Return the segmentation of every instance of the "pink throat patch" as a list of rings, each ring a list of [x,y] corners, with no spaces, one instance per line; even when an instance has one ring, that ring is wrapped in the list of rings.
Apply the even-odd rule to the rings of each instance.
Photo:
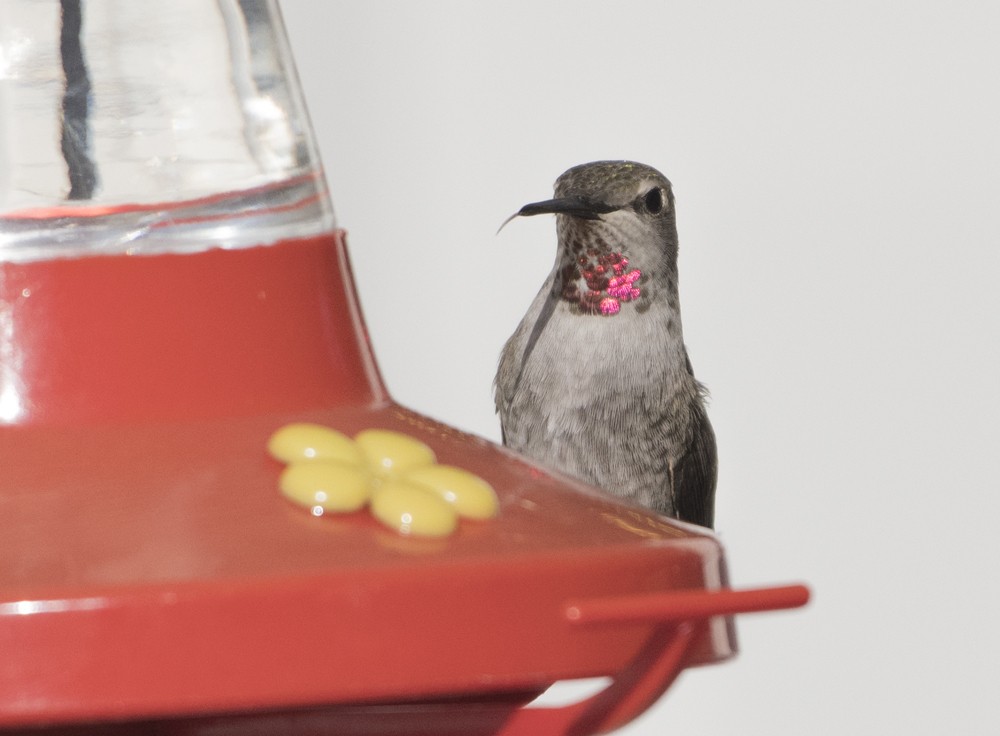
[[[586,253],[578,256],[576,262],[564,266],[561,273],[563,286],[561,294],[563,299],[577,306],[582,313],[612,316],[620,312],[622,303],[636,300],[640,295],[640,290],[636,284],[641,277],[641,270],[628,268],[628,259],[618,252],[604,253],[590,248]]]

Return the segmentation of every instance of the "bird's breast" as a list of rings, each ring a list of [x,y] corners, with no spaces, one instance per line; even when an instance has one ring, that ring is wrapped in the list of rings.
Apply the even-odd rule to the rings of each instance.
[[[579,315],[568,304],[558,304],[542,330],[534,335],[534,344],[527,343],[535,325],[528,320],[515,335],[519,343],[506,352],[505,359],[519,362],[517,373],[521,377],[510,400],[528,410],[546,414],[551,422],[559,412],[609,411],[626,401],[649,401],[670,391],[672,384],[684,381],[686,376],[683,342],[670,334],[671,316],[652,310],[643,314],[620,314],[612,318]]]

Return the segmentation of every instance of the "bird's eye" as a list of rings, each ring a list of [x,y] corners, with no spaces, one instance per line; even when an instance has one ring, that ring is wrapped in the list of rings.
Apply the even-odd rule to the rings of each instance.
[[[648,212],[655,215],[660,213],[663,209],[664,204],[663,195],[661,189],[657,187],[652,189],[643,196],[643,205]]]

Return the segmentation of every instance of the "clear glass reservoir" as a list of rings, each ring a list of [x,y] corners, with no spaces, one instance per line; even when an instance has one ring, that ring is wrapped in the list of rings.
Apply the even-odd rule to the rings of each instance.
[[[6,0],[0,4],[0,261],[16,262],[100,253],[147,253],[245,247],[291,237],[309,237],[332,229],[334,220],[279,11],[274,0],[174,0],[166,4],[112,0]]]

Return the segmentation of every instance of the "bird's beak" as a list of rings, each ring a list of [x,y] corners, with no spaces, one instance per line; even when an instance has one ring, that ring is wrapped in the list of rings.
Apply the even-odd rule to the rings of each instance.
[[[505,220],[498,231],[517,216],[532,216],[542,214],[563,214],[589,220],[598,220],[602,214],[613,212],[620,208],[601,202],[589,201],[579,197],[564,197],[526,204],[518,211]]]
[[[576,217],[593,220],[600,219],[600,215],[614,211],[619,208],[600,202],[587,201],[579,197],[563,197],[524,205],[518,212],[516,216],[531,216],[541,214],[565,214]]]

